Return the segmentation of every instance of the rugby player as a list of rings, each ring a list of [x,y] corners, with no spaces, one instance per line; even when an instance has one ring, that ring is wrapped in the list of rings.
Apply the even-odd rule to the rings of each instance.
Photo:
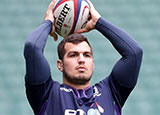
[[[53,36],[57,41],[58,37],[55,32],[54,20],[52,10],[55,4],[55,0],[53,0],[49,6],[45,16],[44,21],[41,25],[31,32],[26,41],[24,51],[24,55],[26,62],[26,71],[25,78],[26,94],[29,102],[33,110],[35,115],[122,115],[122,108],[131,92],[134,88],[136,84],[141,64],[142,58],[142,49],[140,45],[127,33],[123,30],[108,21],[101,16],[94,7],[91,2],[89,2],[91,7],[90,10],[91,18],[88,22],[84,28],[77,31],[73,34],[68,36],[61,41],[58,46],[58,54],[59,58],[57,61],[57,66],[61,73],[62,71],[63,83],[61,84],[54,80],[54,75],[53,78],[50,71],[50,67],[44,55],[44,51],[48,37],[48,35]],[[114,66],[111,73],[102,80],[91,86],[91,80],[92,74],[94,70],[94,66],[93,52],[91,46],[86,37],[81,34],[82,33],[90,31],[94,29],[101,33],[105,36],[106,40],[111,42],[113,46],[121,56]],[[105,71],[105,67],[101,69]],[[99,75],[94,77],[100,77]],[[100,54],[103,56],[104,54]]]

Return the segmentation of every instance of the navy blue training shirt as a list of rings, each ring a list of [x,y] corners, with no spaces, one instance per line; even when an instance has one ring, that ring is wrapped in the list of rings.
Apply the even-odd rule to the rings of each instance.
[[[48,38],[49,32],[50,34],[52,28],[52,24],[50,20],[45,21],[37,28],[33,31],[31,33],[27,39],[25,44],[24,53],[25,58],[26,62],[26,73],[25,77],[26,87],[26,92],[28,100],[33,110],[35,115],[122,115],[121,110],[125,102],[131,91],[132,91],[136,84],[140,68],[142,57],[142,49],[136,41],[129,35],[118,27],[112,24],[103,18],[101,17],[97,22],[95,28],[97,30],[101,33],[110,41],[121,56],[121,57],[114,66],[110,75],[105,78],[101,81],[94,85],[86,88],[82,90],[78,90],[65,84],[61,84],[56,81],[52,79],[49,65],[44,55],[43,56],[44,49]]]

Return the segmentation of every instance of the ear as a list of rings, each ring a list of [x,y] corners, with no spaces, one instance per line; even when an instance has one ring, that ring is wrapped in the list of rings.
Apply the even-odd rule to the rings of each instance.
[[[62,60],[58,59],[57,62],[57,66],[60,71],[63,72],[63,64]]]

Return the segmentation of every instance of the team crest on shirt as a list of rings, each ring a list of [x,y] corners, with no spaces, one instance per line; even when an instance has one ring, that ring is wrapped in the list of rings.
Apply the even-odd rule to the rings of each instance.
[[[94,86],[94,92],[93,97],[100,96],[101,96],[101,92],[100,94],[96,86]]]

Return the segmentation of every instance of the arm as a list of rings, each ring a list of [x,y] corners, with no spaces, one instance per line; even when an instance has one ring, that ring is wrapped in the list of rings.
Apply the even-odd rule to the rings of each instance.
[[[26,80],[31,83],[38,84],[46,82],[49,78],[51,73],[50,72],[50,68],[48,63],[43,54],[43,53],[47,40],[49,34],[54,37],[55,40],[59,39],[55,33],[55,26],[51,24],[55,24],[54,23],[53,13],[52,10],[56,1],[57,0],[53,0],[48,7],[46,14],[44,18],[45,21],[29,35],[25,44],[24,54],[26,61]]]
[[[49,21],[45,21],[37,28],[30,34],[26,41],[24,50],[24,54],[26,62],[26,79],[29,83],[34,84],[40,84],[46,82],[49,78],[51,73],[50,72],[50,68],[48,63],[43,54],[44,49],[47,39],[52,27],[52,25],[51,21],[47,20]]]
[[[26,62],[26,73],[25,78],[26,84],[26,94],[29,102],[35,114],[39,113],[40,110],[42,106],[46,101],[48,97],[47,97],[49,90],[51,86],[51,82],[50,82],[49,78],[51,78],[50,68],[48,63],[46,59],[43,54],[44,49],[48,36],[49,32],[50,33],[52,25],[50,21],[48,20],[49,21],[45,21],[37,28],[30,34],[26,41],[24,50],[24,54]]]
[[[52,27],[53,19],[52,10],[51,10],[54,5],[53,0],[49,6],[44,20],[45,20],[40,26],[33,31],[31,33],[27,39],[25,45],[24,51],[24,55],[26,62],[26,73],[25,77],[26,85],[26,94],[29,102],[35,114],[37,114],[39,113],[41,109],[43,104],[46,103],[47,98],[48,100],[48,95],[52,86],[52,83],[50,69],[49,65],[46,59],[43,54],[44,50],[48,37],[49,34],[53,36],[55,39],[56,41],[57,37],[56,34],[54,32],[55,29],[53,25]]]
[[[112,43],[115,48],[119,53],[122,56],[120,60],[117,62],[112,70],[109,80],[112,92],[115,100],[120,110],[120,109],[124,104],[127,98],[132,90],[136,84],[140,68],[142,57],[142,49],[136,41],[129,35],[124,31],[114,25],[102,18],[100,18],[97,22],[95,28],[100,32]]]
[[[122,30],[114,25],[107,21],[102,18],[100,18],[97,22],[95,28],[99,31],[112,43],[115,48],[119,53],[122,57],[115,65],[112,71],[112,74],[114,78],[117,82],[123,86],[130,87],[134,87],[136,83],[140,67],[142,58],[142,49],[139,45],[132,37]]]

